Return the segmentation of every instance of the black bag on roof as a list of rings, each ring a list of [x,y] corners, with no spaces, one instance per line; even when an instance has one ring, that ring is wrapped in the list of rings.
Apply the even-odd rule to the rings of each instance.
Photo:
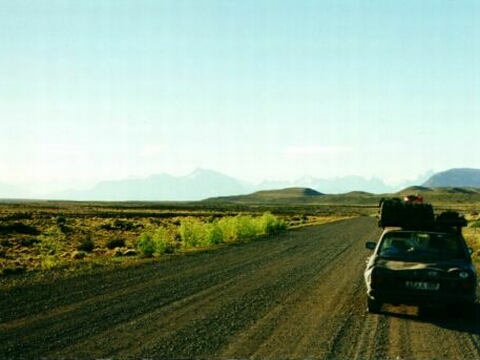
[[[388,227],[401,227],[407,229],[427,229],[433,226],[435,218],[432,204],[404,201],[399,198],[389,198],[380,200],[379,218],[378,225],[383,228]]]
[[[436,223],[437,227],[444,228],[456,228],[458,229],[462,227],[466,227],[467,225],[467,221],[464,216],[460,215],[458,212],[454,211],[445,211],[441,213],[436,217]]]

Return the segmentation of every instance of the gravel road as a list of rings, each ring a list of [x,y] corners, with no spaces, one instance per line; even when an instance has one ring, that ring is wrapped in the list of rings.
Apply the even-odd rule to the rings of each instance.
[[[448,314],[432,314],[427,317],[418,315],[415,307],[385,307],[380,315],[367,314],[365,310],[365,290],[362,276],[366,258],[371,254],[363,246],[367,240],[375,240],[380,233],[373,218],[364,217],[313,227],[294,230],[249,244],[233,246],[172,257],[167,260],[81,275],[34,285],[3,289],[0,295],[0,358],[79,358],[246,359],[458,359],[480,358],[480,322],[478,317],[460,319]]]

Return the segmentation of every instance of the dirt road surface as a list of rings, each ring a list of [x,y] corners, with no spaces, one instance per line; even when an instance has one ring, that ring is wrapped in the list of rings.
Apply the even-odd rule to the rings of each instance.
[[[379,232],[374,219],[363,217],[315,227],[299,229],[252,243],[173,257],[168,260],[73,277],[63,280],[49,281],[33,286],[20,286],[3,290],[0,296],[0,358],[83,358],[244,359],[467,359],[480,358],[480,322],[478,317],[463,319],[446,314],[435,314],[426,318],[418,315],[415,307],[385,307],[380,315],[367,314],[365,310],[365,290],[362,276],[366,258],[370,253],[364,247],[365,241],[378,238]]]

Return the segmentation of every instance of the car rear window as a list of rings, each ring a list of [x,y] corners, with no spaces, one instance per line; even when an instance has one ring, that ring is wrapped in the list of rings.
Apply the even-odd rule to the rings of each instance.
[[[422,232],[415,231],[411,232],[395,231],[384,234],[379,251],[379,256],[387,258],[393,258],[408,261],[435,261],[461,259],[465,259],[466,256],[462,241],[459,235],[455,234],[440,233]]]

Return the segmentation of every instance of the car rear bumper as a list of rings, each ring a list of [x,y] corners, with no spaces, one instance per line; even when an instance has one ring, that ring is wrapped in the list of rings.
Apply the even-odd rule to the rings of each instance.
[[[413,292],[405,291],[401,292],[393,291],[387,291],[369,290],[367,293],[368,297],[382,303],[387,303],[395,305],[401,305],[399,304],[432,307],[441,307],[456,304],[473,304],[476,300],[476,294],[449,294],[434,292],[430,292],[426,291],[422,292]]]

